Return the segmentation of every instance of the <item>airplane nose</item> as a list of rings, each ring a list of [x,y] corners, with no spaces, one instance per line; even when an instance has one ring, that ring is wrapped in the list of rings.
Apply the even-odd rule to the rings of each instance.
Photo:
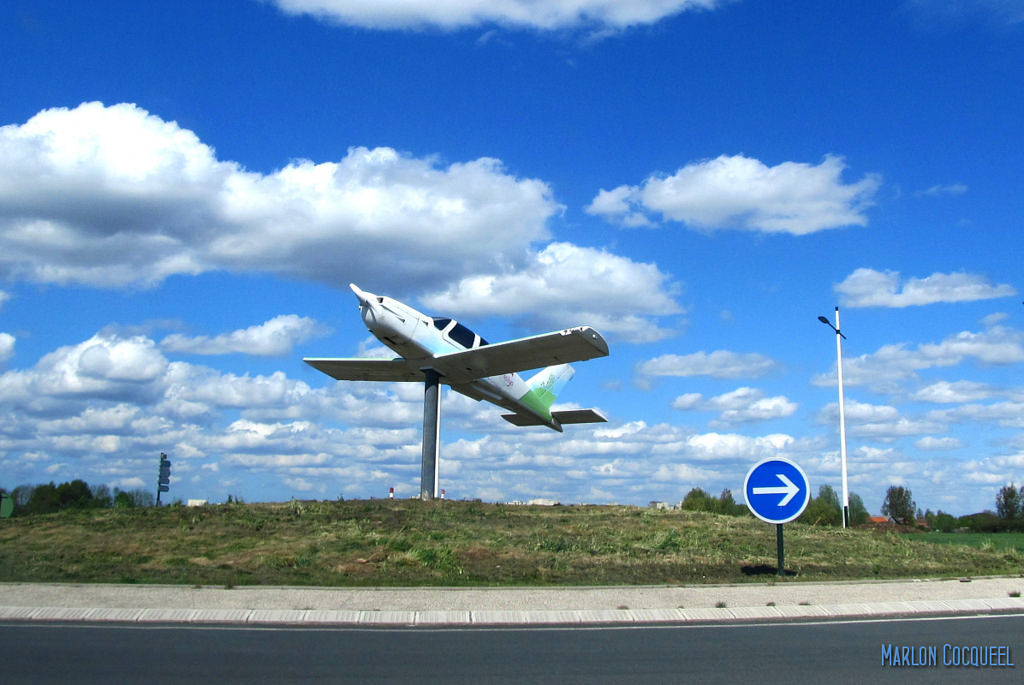
[[[364,322],[371,331],[378,323],[381,316],[381,311],[377,296],[371,293],[362,290],[354,284],[350,283],[350,288],[356,296],[360,302],[359,309]]]
[[[375,295],[362,290],[354,284],[350,282],[350,288],[359,300],[361,305],[367,306],[371,306]]]

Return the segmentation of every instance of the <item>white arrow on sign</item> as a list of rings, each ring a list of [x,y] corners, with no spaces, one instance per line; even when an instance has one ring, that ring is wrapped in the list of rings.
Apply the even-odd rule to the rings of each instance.
[[[754,487],[751,494],[758,495],[768,495],[779,494],[784,495],[777,506],[782,507],[786,506],[793,497],[799,492],[800,488],[791,481],[782,473],[777,473],[776,475],[784,484],[783,486],[769,487]]]

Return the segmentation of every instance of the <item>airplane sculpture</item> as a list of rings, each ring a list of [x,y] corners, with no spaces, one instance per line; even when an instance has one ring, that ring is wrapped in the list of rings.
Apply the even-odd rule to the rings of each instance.
[[[562,432],[562,425],[603,422],[607,420],[592,409],[550,411],[557,395],[575,373],[569,363],[609,355],[607,343],[595,329],[583,326],[526,338],[491,344],[451,318],[430,317],[394,299],[366,292],[349,284],[358,301],[363,321],[376,338],[401,356],[394,359],[346,358],[303,358],[305,362],[337,380],[358,381],[423,382],[425,387],[421,480],[421,499],[432,499],[437,493],[440,404],[439,383],[477,401],[486,400],[512,412],[501,416],[516,426],[544,426]],[[546,366],[526,381],[518,372]]]

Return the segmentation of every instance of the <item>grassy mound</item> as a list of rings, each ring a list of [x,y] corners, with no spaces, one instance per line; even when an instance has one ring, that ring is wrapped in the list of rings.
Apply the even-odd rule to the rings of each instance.
[[[776,528],[749,517],[731,517],[684,511],[659,511],[619,506],[572,506],[534,507],[452,501],[376,500],[368,501],[309,502],[67,511],[0,521],[0,581],[121,582],[221,585],[405,586],[434,585],[577,585],[721,583],[773,579],[776,565]],[[1012,574],[1021,572],[1022,555],[1014,546],[937,544],[892,532],[820,528],[793,523],[785,525],[786,565],[801,580],[864,579]]]

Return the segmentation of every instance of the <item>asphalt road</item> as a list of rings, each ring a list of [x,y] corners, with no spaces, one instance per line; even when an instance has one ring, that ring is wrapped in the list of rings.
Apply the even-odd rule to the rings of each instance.
[[[5,682],[58,683],[291,683],[658,683],[822,683],[1020,682],[1024,661],[1024,615],[959,618],[864,620],[843,622],[697,626],[458,628],[253,627],[245,626],[3,623],[0,627],[0,674]],[[952,653],[945,646],[1008,647],[1008,659],[1015,667],[951,667],[942,663]],[[882,665],[885,644],[911,647],[918,656],[935,646],[937,657],[935,666]]]

